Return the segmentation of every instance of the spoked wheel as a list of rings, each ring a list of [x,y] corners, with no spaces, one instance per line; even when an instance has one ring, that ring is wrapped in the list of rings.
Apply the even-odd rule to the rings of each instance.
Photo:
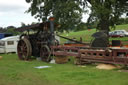
[[[42,60],[42,61],[49,62],[51,59],[50,54],[51,56],[51,53],[49,47],[47,45],[43,45],[40,50],[40,56]]]
[[[32,52],[32,48],[30,43],[28,39],[26,38],[22,39],[18,42],[17,50],[18,52],[18,56],[20,60],[29,60],[31,56]]]

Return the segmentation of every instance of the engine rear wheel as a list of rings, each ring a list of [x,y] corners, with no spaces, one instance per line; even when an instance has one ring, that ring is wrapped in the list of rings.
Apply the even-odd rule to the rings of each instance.
[[[21,39],[18,43],[17,49],[18,53],[18,56],[20,60],[29,60],[31,56],[32,52],[32,48],[30,42],[27,38],[25,38]]]

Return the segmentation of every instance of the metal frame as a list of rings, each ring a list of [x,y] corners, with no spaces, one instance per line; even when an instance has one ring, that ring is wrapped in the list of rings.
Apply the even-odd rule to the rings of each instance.
[[[128,65],[128,48],[117,48],[113,47],[109,48],[95,48],[79,46],[64,46],[58,45],[60,46],[51,46],[52,51],[51,49],[53,55],[58,56],[74,56],[77,62],[75,63],[83,65],[82,64],[90,63],[94,63],[99,62],[104,63],[117,64]]]

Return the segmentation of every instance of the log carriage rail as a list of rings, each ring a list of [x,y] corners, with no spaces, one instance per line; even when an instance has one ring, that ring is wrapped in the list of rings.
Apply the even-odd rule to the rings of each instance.
[[[76,64],[82,64],[80,65],[88,63],[94,63],[98,62],[102,63],[117,64],[128,65],[128,48],[124,47],[116,47],[100,48],[94,48],[83,46],[68,46],[60,45],[58,46],[51,46],[51,51],[54,56],[74,56],[77,62]]]

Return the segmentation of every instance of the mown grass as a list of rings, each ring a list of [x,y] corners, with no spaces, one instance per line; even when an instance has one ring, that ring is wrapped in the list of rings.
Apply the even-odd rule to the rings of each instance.
[[[83,67],[82,67],[74,65],[72,61],[66,64],[52,64],[46,63],[39,61],[34,60],[32,61],[21,61],[18,59],[16,54],[2,54],[3,58],[0,61],[0,85],[128,85],[128,80],[127,82],[128,77],[128,73],[126,72],[120,72],[117,70],[100,70],[95,68],[95,66],[87,65],[89,66]],[[51,66],[51,68],[37,69],[33,67],[40,66],[46,66],[44,65]]]
[[[75,32],[71,32],[62,34],[62,36],[64,36],[72,39],[73,38],[75,37],[77,40],[81,40],[80,39],[81,36],[83,40],[83,42],[90,42],[93,38],[91,35],[96,32],[96,29],[92,29],[90,30],[86,30]],[[117,25],[116,28],[111,30],[111,31],[118,30],[124,30],[128,31],[128,24],[124,24],[126,25]],[[124,37],[122,38],[110,38],[110,42],[112,40],[117,40],[128,41],[128,37]],[[62,39],[61,37],[61,43],[65,43],[67,40],[66,39]]]
[[[95,68],[95,66],[91,66],[89,65],[85,67],[83,67],[77,66],[73,64],[73,61],[69,62],[66,64],[52,64],[46,63],[39,61],[34,60],[32,61],[20,61],[17,56],[16,54],[0,54],[0,56],[4,56],[3,57],[0,61],[0,85],[128,85],[128,80],[127,82],[128,77],[128,73],[126,72],[120,72],[117,70],[100,70]],[[67,37],[71,38],[75,37],[78,41],[80,36],[81,37],[82,37],[84,42],[90,42],[91,38],[92,39],[91,35],[95,32],[96,32],[96,29],[91,29],[93,30],[87,30],[76,32],[70,32]],[[120,25],[115,29],[123,29],[127,30],[128,28],[128,24],[126,25]],[[40,66],[44,66],[46,65],[51,66],[51,68],[37,69],[33,67]],[[119,39],[125,41],[127,41],[127,37],[125,38],[113,38],[115,39]],[[67,40],[61,39],[63,43]],[[65,36],[68,34],[63,34],[61,35]]]

